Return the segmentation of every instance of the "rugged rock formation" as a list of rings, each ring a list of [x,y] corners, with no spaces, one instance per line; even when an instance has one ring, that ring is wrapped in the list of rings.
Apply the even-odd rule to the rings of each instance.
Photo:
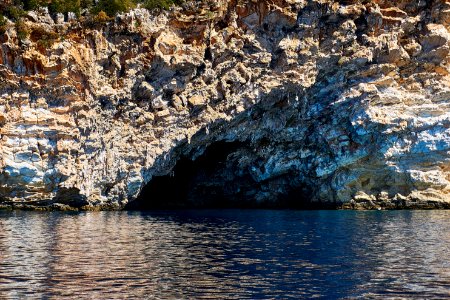
[[[446,0],[376,0],[372,1],[284,0],[260,1],[220,0],[187,5],[154,16],[142,8],[117,16],[114,22],[103,24],[48,16],[45,10],[28,14],[26,23],[31,33],[28,39],[20,41],[12,23],[1,37],[0,62],[1,183],[0,194],[5,203],[47,204],[56,202],[73,206],[120,207],[135,199],[144,188],[147,203],[161,203],[166,188],[167,196],[184,197],[188,204],[211,204],[217,199],[233,204],[290,204],[320,203],[356,207],[416,207],[447,206],[450,201],[450,84],[449,67],[450,35],[450,2]],[[60,38],[48,41],[51,32],[57,33]]]

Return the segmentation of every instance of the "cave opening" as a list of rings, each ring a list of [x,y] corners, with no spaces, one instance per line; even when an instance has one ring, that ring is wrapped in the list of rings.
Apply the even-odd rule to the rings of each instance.
[[[223,191],[224,183],[219,177],[216,182],[213,178],[223,176],[223,171],[228,155],[236,151],[245,146],[242,142],[227,142],[221,141],[211,144],[197,159],[193,160],[187,157],[181,157],[174,168],[169,174],[162,176],[154,176],[151,180],[142,190],[138,198],[127,205],[126,209],[137,209],[141,210],[152,209],[185,208],[197,207],[208,208],[215,208],[227,206],[226,192]]]
[[[199,208],[260,208],[293,209],[333,209],[337,207],[329,202],[321,202],[313,201],[311,186],[299,183],[292,179],[296,177],[295,173],[276,178],[269,182],[257,182],[244,167],[244,169],[238,167],[240,159],[244,157],[252,150],[248,144],[243,142],[228,142],[220,141],[212,144],[198,157],[194,161],[187,157],[181,157],[171,172],[163,176],[154,176],[151,180],[142,190],[139,196],[124,208],[130,210],[176,209]],[[284,188],[284,192],[278,194],[274,193],[274,197],[267,201],[261,202],[256,201],[256,194],[261,191],[277,191],[280,186]]]

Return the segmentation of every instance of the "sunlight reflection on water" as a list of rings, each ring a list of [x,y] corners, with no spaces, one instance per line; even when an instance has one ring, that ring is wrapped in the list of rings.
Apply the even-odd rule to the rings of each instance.
[[[198,210],[200,211],[46,213],[17,211],[0,213],[0,299],[42,298],[59,299],[63,297],[77,299],[171,298],[253,299],[258,298],[309,298],[314,297],[337,298],[441,298],[450,297],[450,265],[449,261],[450,231],[450,211],[403,211],[381,212],[325,211],[218,210]]]

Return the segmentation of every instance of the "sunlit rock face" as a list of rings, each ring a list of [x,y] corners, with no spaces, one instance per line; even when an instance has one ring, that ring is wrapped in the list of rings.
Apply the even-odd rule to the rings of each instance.
[[[450,32],[450,3],[444,0],[382,1],[332,1],[320,0],[230,1],[220,0],[210,4],[189,4],[166,13],[153,14],[141,8],[118,16],[113,23],[101,24],[65,20],[59,16],[51,18],[45,10],[28,14],[26,21],[31,33],[28,39],[20,41],[12,23],[0,39],[0,93],[1,157],[0,196],[4,201],[25,203],[65,201],[76,196],[78,205],[122,207],[137,198],[143,188],[156,176],[188,176],[190,180],[181,180],[191,205],[202,199],[230,199],[231,203],[300,205],[306,202],[342,205],[346,207],[424,207],[450,202],[450,82],[449,70]],[[192,172],[175,167],[178,161],[199,159],[207,160]],[[60,37],[48,46],[38,34],[44,31],[57,32]],[[227,149],[220,156],[206,155],[209,147],[218,143]],[[164,192],[146,194],[147,204],[164,198]]]

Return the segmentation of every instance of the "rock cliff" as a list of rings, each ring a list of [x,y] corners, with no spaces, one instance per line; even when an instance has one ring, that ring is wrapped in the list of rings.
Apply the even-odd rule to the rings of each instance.
[[[233,204],[278,205],[328,204],[348,208],[447,207],[450,202],[450,2],[446,0],[341,0],[264,0],[260,1],[219,0],[187,3],[168,12],[152,13],[142,8],[118,15],[113,22],[93,21],[49,15],[45,9],[27,14],[23,19],[30,35],[20,39],[12,22],[0,37],[0,164],[0,197],[5,204],[21,207],[28,205],[67,205],[86,208],[122,207],[136,199],[145,190],[140,202],[164,201],[163,186],[170,195],[183,196],[188,204],[199,205],[220,200]]]

